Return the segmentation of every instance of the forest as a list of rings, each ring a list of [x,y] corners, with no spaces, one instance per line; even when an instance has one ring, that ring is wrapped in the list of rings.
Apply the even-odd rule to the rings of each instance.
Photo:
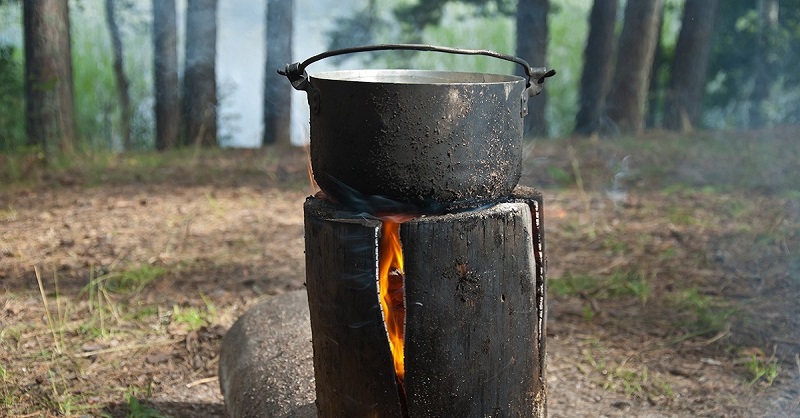
[[[547,414],[552,417],[599,416],[798,416],[800,405],[800,155],[800,0],[345,0],[150,0],[0,0],[0,416],[218,417],[235,415],[221,388],[220,349],[224,337],[244,312],[268,300],[287,300],[306,290],[303,201],[317,192],[309,149],[310,99],[276,71],[322,52],[362,45],[400,43],[489,50],[557,71],[526,104],[520,184],[542,191],[547,248]],[[307,70],[414,69],[523,76],[522,66],[492,58],[417,51],[382,51],[326,58]],[[265,416],[305,416],[300,390]]]
[[[373,1],[350,4],[349,11],[313,26],[320,27],[328,49],[379,43],[425,43],[466,48],[484,48],[521,57],[536,66],[549,66],[561,72],[541,99],[532,102],[527,131],[530,138],[581,135],[617,136],[661,129],[686,132],[696,129],[747,129],[796,124],[800,97],[797,77],[792,70],[798,66],[798,7],[790,2],[734,1],[720,8],[716,2],[650,1],[644,4],[613,1],[574,2],[474,0],[461,2],[441,0],[422,4],[401,1],[379,6]],[[270,1],[274,23],[264,19],[266,46],[261,86],[227,86],[216,77],[218,27],[228,22],[218,22],[216,2],[190,2],[179,31],[175,5],[170,2],[162,9],[129,2],[75,2],[70,19],[68,3],[57,9],[23,9],[23,2],[9,0],[0,5],[7,35],[0,39],[3,99],[0,149],[6,152],[38,147],[49,154],[74,149],[144,150],[166,148],[198,142],[207,145],[236,144],[236,128],[226,129],[226,119],[235,119],[241,110],[225,99],[232,89],[256,91],[262,99],[260,145],[290,142],[291,107],[291,90],[273,71],[321,50],[292,51],[293,39],[292,20],[301,32],[310,28],[288,2]],[[501,63],[427,54],[385,54],[349,59],[352,65],[395,68],[453,69],[498,72],[519,71]],[[56,15],[62,22],[60,30],[42,31],[36,15]],[[37,114],[32,109],[52,108],[55,114]],[[482,39],[469,39],[476,30],[489,35]],[[29,50],[54,51],[50,54],[25,54]],[[204,126],[202,138],[197,137],[198,126]]]

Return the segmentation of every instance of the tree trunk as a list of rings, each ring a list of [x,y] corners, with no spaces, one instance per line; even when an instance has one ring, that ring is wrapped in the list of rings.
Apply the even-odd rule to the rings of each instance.
[[[284,77],[277,74],[276,70],[283,67],[288,63],[292,62],[292,37],[294,0],[268,0],[267,8],[266,49],[266,63],[264,85],[264,128],[262,145],[275,144],[287,146],[291,144],[291,86]]]
[[[522,187],[516,189],[511,201],[456,214],[424,216],[393,226],[311,196],[304,205],[307,285],[313,348],[318,417],[546,417],[546,313],[545,246],[541,193]],[[402,263],[386,263],[386,240],[399,246]],[[393,315],[404,325],[399,339],[387,340]],[[379,283],[394,279],[399,281],[399,287],[382,288]],[[386,239],[399,231],[399,241]],[[403,354],[390,351],[399,344]]]
[[[665,66],[663,45],[662,38],[664,26],[664,5],[659,9],[658,24],[658,32],[656,36],[656,44],[653,54],[653,61],[650,72],[647,98],[646,117],[645,125],[648,129],[658,127],[660,121],[659,117],[663,106],[663,91],[664,87],[662,81],[659,76],[661,72],[662,67]]]
[[[217,0],[189,0],[187,7],[185,64],[183,86],[184,143],[211,146],[217,146],[217,93],[215,64],[216,50]]]
[[[706,72],[717,5],[717,0],[687,0],[684,6],[682,25],[670,74],[669,86],[665,104],[664,127],[671,130],[690,131],[699,120],[703,95],[705,90]]]
[[[154,83],[156,134],[155,144],[158,151],[178,146],[180,131],[180,96],[178,76],[178,66],[176,8],[174,0],[153,0],[154,59]]]
[[[516,55],[526,60],[534,67],[546,66],[548,35],[548,29],[547,18],[549,10],[549,0],[520,0],[517,10],[517,22],[516,36],[517,46]],[[528,135],[540,137],[547,136],[548,128],[545,112],[547,93],[546,89],[535,98],[533,98],[528,102],[529,112],[525,119],[525,128],[524,132]]]
[[[576,119],[575,133],[589,135],[598,129],[603,113],[604,104],[613,69],[614,42],[615,38],[614,33],[618,0],[594,0],[589,21],[590,28],[584,53],[584,65],[581,79],[579,109]]]
[[[771,88],[776,76],[775,71],[771,71],[777,58],[774,49],[774,43],[778,30],[779,4],[778,0],[757,0],[759,17],[758,19],[757,46],[755,53],[755,70],[753,76],[755,84],[751,97],[751,105],[749,115],[751,128],[759,128],[765,125],[765,119],[763,109],[763,104],[769,97]]]
[[[126,151],[132,149],[131,134],[131,109],[129,89],[129,83],[124,71],[123,54],[123,47],[114,6],[114,0],[105,0],[105,14],[111,37],[113,53],[113,68],[121,113],[120,118],[120,126],[122,137],[123,147]]]
[[[618,50],[625,52],[617,54],[615,72],[610,91],[608,102],[608,114],[612,121],[616,123],[621,132],[630,133],[639,133],[643,130],[645,103],[650,72],[658,29],[657,16],[663,0],[638,0],[627,2],[622,32],[619,39]]]
[[[73,80],[72,76],[69,11],[67,0],[50,0],[46,1],[26,0],[23,3],[25,50],[26,134],[30,145],[41,146],[48,157],[58,153],[69,154],[74,150],[76,138],[74,111]]]

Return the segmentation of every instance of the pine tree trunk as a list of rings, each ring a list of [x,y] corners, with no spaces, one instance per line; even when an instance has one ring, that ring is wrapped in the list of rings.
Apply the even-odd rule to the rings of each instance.
[[[294,0],[268,0],[267,13],[266,65],[264,83],[264,130],[262,144],[266,145],[270,144],[291,145],[291,84],[287,82],[285,78],[277,74],[276,70],[283,67],[288,63],[292,62],[292,36]]]
[[[184,142],[189,145],[196,144],[206,146],[218,146],[217,135],[217,91],[215,66],[216,50],[217,0],[189,0],[187,5],[186,26],[186,54],[183,85],[183,104],[182,109],[184,117]]]
[[[105,0],[105,7],[106,21],[108,25],[112,41],[113,57],[113,67],[116,83],[117,93],[120,106],[120,127],[122,138],[123,147],[126,151],[132,149],[131,132],[131,108],[128,79],[124,71],[123,50],[123,46],[115,9],[114,0]]]
[[[779,4],[778,0],[757,0],[759,17],[758,22],[757,45],[755,53],[755,70],[753,76],[755,84],[751,99],[749,127],[758,128],[764,126],[766,122],[763,107],[764,102],[769,98],[771,88],[776,77],[775,72],[769,69],[775,64],[774,42],[778,31]]]
[[[717,0],[687,0],[684,6],[682,25],[676,48],[675,56],[672,66],[669,87],[665,104],[664,127],[671,130],[690,131],[700,118],[703,94],[705,90],[706,72],[717,5]]]
[[[584,65],[581,79],[579,109],[576,119],[575,133],[588,135],[596,131],[600,125],[605,101],[613,69],[614,42],[615,38],[614,33],[618,0],[594,0],[589,21],[590,28],[584,53]]]
[[[618,50],[625,52],[617,54],[615,72],[608,99],[608,114],[611,120],[616,123],[620,131],[626,133],[640,133],[644,127],[645,102],[648,89],[648,83],[658,29],[657,16],[663,0],[638,0],[627,2],[622,32],[619,39]]]
[[[548,29],[547,18],[549,11],[549,0],[520,0],[517,11],[517,27],[516,31],[517,47],[516,54],[530,63],[534,67],[546,66],[546,61],[548,37]],[[529,112],[525,119],[525,131],[526,135],[541,137],[547,136],[548,126],[545,114],[547,95],[547,89],[528,102]]]
[[[30,145],[41,146],[49,158],[57,153],[68,154],[74,150],[76,140],[70,34],[68,0],[24,0],[23,6],[25,49],[26,134]]]
[[[659,9],[658,24],[658,33],[656,37],[656,44],[653,54],[653,61],[650,72],[647,99],[645,127],[649,129],[658,127],[661,122],[661,112],[663,111],[664,89],[663,83],[659,76],[662,67],[665,66],[662,37],[664,26],[664,5]]]
[[[178,73],[176,6],[174,0],[153,0],[154,59],[154,82],[156,139],[155,143],[158,150],[172,148],[178,145],[180,132],[180,97]]]

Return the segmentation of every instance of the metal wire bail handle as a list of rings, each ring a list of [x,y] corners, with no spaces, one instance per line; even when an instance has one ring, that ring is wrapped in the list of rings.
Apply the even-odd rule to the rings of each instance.
[[[303,79],[307,79],[306,67],[313,63],[329,57],[353,53],[386,50],[408,50],[427,51],[466,55],[480,55],[492,57],[516,63],[522,66],[527,76],[526,88],[531,87],[533,79],[539,85],[543,84],[545,78],[551,77],[557,73],[554,69],[548,70],[544,67],[531,67],[529,63],[521,58],[515,56],[503,54],[490,50],[466,49],[420,44],[378,44],[372,45],[352,47],[324,52],[313,56],[301,62],[286,65],[283,69],[277,69],[278,74],[286,76],[297,90],[305,90]]]

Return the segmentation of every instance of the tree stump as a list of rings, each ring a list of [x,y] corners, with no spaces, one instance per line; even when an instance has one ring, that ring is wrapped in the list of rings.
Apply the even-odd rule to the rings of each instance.
[[[397,380],[378,294],[378,243],[383,228],[380,220],[361,217],[312,196],[305,203],[307,285],[311,320],[318,413],[320,417],[540,417],[546,416],[546,394],[544,376],[545,278],[541,195],[531,189],[520,189],[507,201],[469,212],[416,218],[399,225],[405,268],[405,376],[402,384]]]

